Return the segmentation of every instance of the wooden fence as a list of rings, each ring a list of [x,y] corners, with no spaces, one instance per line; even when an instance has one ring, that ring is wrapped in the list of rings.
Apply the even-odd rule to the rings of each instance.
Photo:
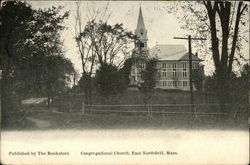
[[[247,116],[248,116],[248,110],[249,106],[247,105],[226,105],[227,109],[225,112],[221,112],[219,104],[193,104],[195,105],[189,104],[146,104],[140,105],[142,104],[138,104],[136,105],[82,105],[81,113],[88,113],[105,114],[109,114],[132,115],[140,115],[157,116],[161,115],[164,118],[186,118],[199,118],[208,117],[206,118],[217,116],[228,116],[231,118],[241,118]]]

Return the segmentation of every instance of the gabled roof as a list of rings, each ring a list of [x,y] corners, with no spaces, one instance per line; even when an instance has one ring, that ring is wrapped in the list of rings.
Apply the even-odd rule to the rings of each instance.
[[[150,48],[150,54],[154,56],[157,56],[159,58],[164,58],[179,54],[183,54],[183,53],[187,52],[187,51],[184,45],[158,45],[154,46],[151,50]]]
[[[180,61],[178,60],[185,61],[189,61],[188,54],[186,47],[183,45],[177,45],[172,44],[174,45],[157,45],[151,49],[150,50],[150,56],[152,57],[156,57],[160,60],[165,61],[163,60],[172,61]],[[192,56],[192,60],[197,61],[201,61],[197,56],[193,55]]]
[[[189,53],[187,53],[178,60],[182,61],[189,61]],[[192,53],[192,61],[203,61],[197,57],[197,56]]]

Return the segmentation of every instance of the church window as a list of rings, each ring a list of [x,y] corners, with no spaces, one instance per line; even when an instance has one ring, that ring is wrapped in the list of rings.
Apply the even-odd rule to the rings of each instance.
[[[178,87],[181,87],[182,86],[182,82],[180,81],[178,81]]]
[[[187,72],[186,63],[183,63],[183,73],[182,71],[183,77],[187,77]]]
[[[178,86],[178,82],[177,81],[173,81],[173,87],[177,88]]]
[[[183,87],[187,87],[188,83],[188,81],[183,81]]]
[[[167,72],[162,72],[162,77],[167,77]]]
[[[165,69],[166,69],[167,64],[166,63],[162,63],[162,68]]]
[[[167,77],[167,65],[168,64],[164,63],[162,65],[162,77]]]
[[[143,35],[143,29],[141,29],[140,32],[141,35]]]
[[[177,75],[176,71],[173,71],[173,78],[176,78],[177,76]]]
[[[183,63],[183,69],[186,69],[186,63]]]
[[[167,81],[162,81],[162,86],[165,87],[167,86]]]
[[[173,78],[176,78],[177,77],[176,68],[176,63],[173,63]]]
[[[187,77],[187,72],[185,71],[183,71],[183,77]]]
[[[177,69],[176,68],[176,63],[173,63],[173,68]]]
[[[198,68],[196,63],[193,63],[193,69],[197,69]]]

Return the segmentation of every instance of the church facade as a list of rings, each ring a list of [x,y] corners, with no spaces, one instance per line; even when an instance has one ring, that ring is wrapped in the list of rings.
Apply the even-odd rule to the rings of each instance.
[[[157,80],[155,88],[166,89],[173,89],[188,90],[190,89],[189,76],[190,75],[189,70],[189,55],[187,50],[184,45],[171,44],[171,45],[158,44],[149,50],[147,43],[148,41],[147,33],[148,33],[144,22],[141,8],[140,8],[137,22],[137,26],[135,30],[135,34],[139,40],[139,44],[135,44],[135,50],[141,52],[136,56],[140,56],[138,61],[132,66],[131,71],[131,85],[135,85],[139,86],[143,81],[140,73],[145,67],[145,61],[149,58],[155,57],[158,60],[157,65]],[[197,55],[192,54],[192,64],[193,69],[200,67],[203,69],[203,65],[201,65],[201,59],[199,59]]]

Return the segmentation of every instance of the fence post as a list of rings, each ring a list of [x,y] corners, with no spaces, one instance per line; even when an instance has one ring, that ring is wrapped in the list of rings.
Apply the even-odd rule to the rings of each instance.
[[[148,113],[147,116],[150,117],[150,108],[148,103],[147,105],[147,109]]]
[[[193,103],[192,107],[194,111],[194,114],[196,121],[198,118],[196,110],[196,107]]]
[[[203,104],[206,104],[206,95],[204,91],[202,91],[202,100]]]
[[[152,105],[152,101],[151,99],[150,106],[150,116],[151,118],[153,114],[152,111],[153,111],[152,108],[153,110]]]
[[[84,101],[82,99],[82,103],[81,110],[82,114],[84,114]]]
[[[162,110],[162,125],[166,124],[165,123],[165,117],[164,110]]]
[[[71,114],[72,111],[71,102],[70,100],[69,107],[69,111]]]

